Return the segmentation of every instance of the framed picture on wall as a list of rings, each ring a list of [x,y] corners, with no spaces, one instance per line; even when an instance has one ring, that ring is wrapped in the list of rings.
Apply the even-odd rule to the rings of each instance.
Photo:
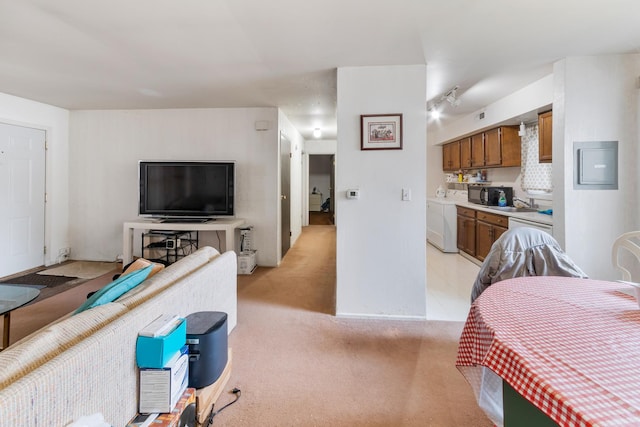
[[[383,114],[379,115],[361,115],[361,150],[379,150],[402,149],[402,114]]]

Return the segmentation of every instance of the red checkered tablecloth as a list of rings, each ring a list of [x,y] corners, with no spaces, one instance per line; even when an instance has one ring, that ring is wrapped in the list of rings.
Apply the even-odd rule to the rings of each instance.
[[[484,366],[492,370],[524,397],[562,426],[640,426],[640,311],[636,299],[618,290],[629,286],[620,283],[561,277],[527,277],[507,280],[491,285],[472,305],[460,339],[456,365],[470,382],[477,380],[467,368]]]

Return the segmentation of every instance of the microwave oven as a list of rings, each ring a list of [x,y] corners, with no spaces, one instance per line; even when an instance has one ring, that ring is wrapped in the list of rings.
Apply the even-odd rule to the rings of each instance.
[[[491,206],[498,206],[498,202],[501,190],[505,193],[507,206],[513,206],[513,187],[494,187],[478,185],[470,185],[468,188],[468,201],[472,203]]]
[[[481,204],[486,205],[487,203],[487,195],[486,191],[488,187],[479,185],[468,185],[468,202],[477,204]]]

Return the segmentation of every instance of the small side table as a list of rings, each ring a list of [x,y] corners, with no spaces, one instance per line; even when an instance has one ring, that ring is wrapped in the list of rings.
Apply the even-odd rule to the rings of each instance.
[[[3,343],[0,351],[5,349],[9,346],[10,340],[10,316],[12,311],[28,303],[37,298],[40,293],[40,290],[35,288],[13,284],[5,283],[0,285],[0,314],[4,316],[3,333]]]

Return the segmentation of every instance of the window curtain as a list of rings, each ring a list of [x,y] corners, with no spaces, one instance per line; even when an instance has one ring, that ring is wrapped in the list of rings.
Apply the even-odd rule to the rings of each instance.
[[[522,147],[522,161],[521,165],[522,185],[523,191],[531,190],[552,192],[552,167],[551,163],[539,163],[538,141],[538,123],[526,127],[525,136],[521,137]]]

